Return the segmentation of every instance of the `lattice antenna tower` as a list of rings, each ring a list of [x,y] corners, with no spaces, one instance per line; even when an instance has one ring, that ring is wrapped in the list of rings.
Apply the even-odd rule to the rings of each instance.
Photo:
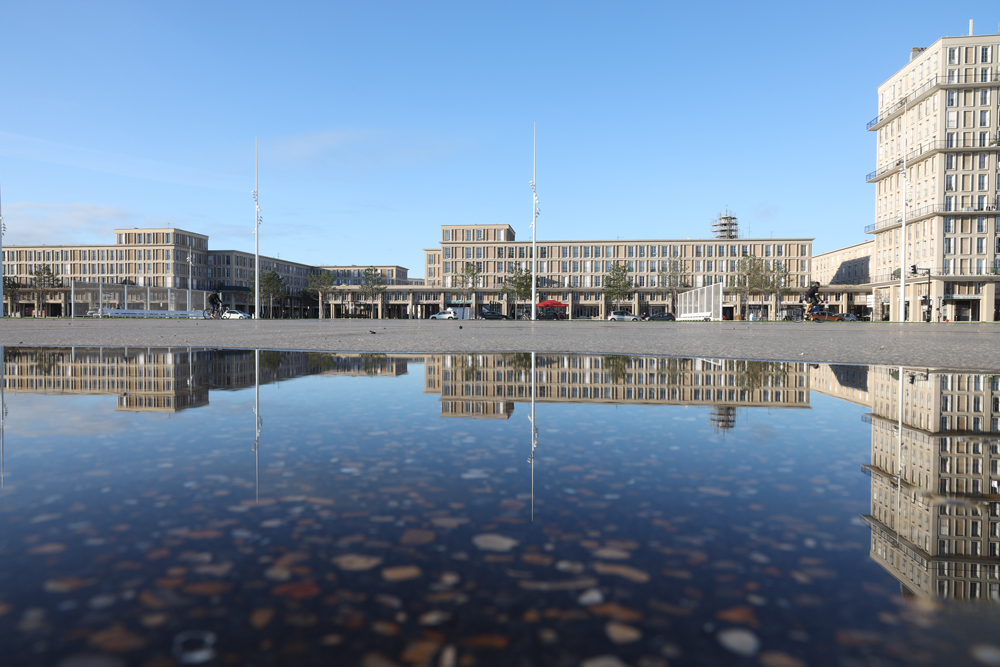
[[[713,220],[712,227],[713,238],[718,239],[735,239],[739,238],[739,231],[737,218],[734,213],[726,209],[725,213],[721,213]]]

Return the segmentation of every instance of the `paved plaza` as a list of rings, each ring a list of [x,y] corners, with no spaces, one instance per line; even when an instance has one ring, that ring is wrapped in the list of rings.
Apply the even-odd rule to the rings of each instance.
[[[656,355],[898,365],[1000,372],[1000,323],[908,324],[880,323],[766,323],[722,322],[636,323],[593,321],[562,322],[386,320],[225,320],[15,319],[0,320],[0,344],[7,346],[127,346],[150,347],[178,346],[400,353],[507,352],[532,351],[601,354]]]

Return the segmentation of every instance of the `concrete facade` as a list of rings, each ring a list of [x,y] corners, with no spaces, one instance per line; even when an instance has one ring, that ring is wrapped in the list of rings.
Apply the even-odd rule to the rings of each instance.
[[[605,318],[612,307],[603,297],[602,281],[613,263],[624,263],[630,272],[635,291],[631,302],[612,306],[617,310],[625,310],[637,315],[672,311],[672,293],[663,283],[664,271],[673,271],[683,286],[679,291],[721,283],[725,286],[727,319],[753,312],[761,314],[761,320],[782,317],[786,308],[797,307],[800,293],[806,289],[811,272],[812,238],[764,239],[704,239],[542,241],[538,243],[538,301],[553,299],[567,304],[567,318]],[[426,287],[446,290],[445,305],[470,307],[476,313],[483,307],[501,309],[505,314],[514,315],[530,309],[530,303],[516,304],[502,294],[505,278],[517,269],[532,271],[532,242],[516,240],[513,228],[508,225],[442,225],[440,247],[424,250]],[[755,295],[741,307],[732,284],[739,260],[745,256],[756,256],[770,262],[779,262],[789,270],[791,291],[776,308],[773,295]],[[462,270],[471,262],[479,273],[479,280],[474,290],[462,282]]]
[[[878,87],[878,115],[866,127],[876,135],[876,169],[865,178],[876,187],[874,222],[865,229],[875,240],[872,267],[872,286],[878,305],[895,321],[905,319],[899,305],[900,270],[907,280],[905,321],[919,321],[929,314],[933,320],[968,321],[993,321],[996,305],[1000,242],[997,226],[998,182],[998,93],[1000,89],[1000,70],[997,65],[1000,35],[973,35],[941,38],[928,47],[912,49],[908,62]]]

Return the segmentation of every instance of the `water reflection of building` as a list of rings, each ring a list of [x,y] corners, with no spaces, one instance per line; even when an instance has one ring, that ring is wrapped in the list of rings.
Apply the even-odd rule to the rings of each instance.
[[[828,365],[819,365],[813,368],[810,374],[810,390],[826,395],[869,407],[871,403],[869,388],[869,367],[865,365],[853,365],[832,364]]]
[[[904,593],[926,598],[977,599],[1000,601],[1000,441],[996,414],[1000,413],[996,382],[988,375],[905,369],[896,369],[874,366],[871,371],[872,429],[871,464],[863,467],[871,477],[871,511],[861,519],[871,527],[871,557],[901,582]]]
[[[809,408],[809,367],[800,363],[763,362],[655,357],[538,354],[536,373],[536,397],[539,402],[602,403],[702,406],[713,407],[712,422],[722,429],[735,424],[735,409],[757,407],[782,408]],[[513,403],[531,400],[530,354],[454,354],[427,356],[425,367],[425,393],[440,394],[442,415],[487,418],[508,418],[513,412]]]
[[[209,404],[209,390],[241,389],[255,386],[255,352],[179,347],[149,348],[78,348],[6,348],[4,354],[4,386],[7,392],[96,395],[117,395],[117,410],[168,413]],[[322,374],[361,376],[401,375],[407,372],[407,359],[382,355],[334,355],[321,353],[262,351],[260,355],[260,383],[266,384],[308,375]]]

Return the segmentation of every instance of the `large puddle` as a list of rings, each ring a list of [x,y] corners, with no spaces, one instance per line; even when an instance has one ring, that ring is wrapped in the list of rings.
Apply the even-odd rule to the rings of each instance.
[[[537,354],[396,356],[162,348],[3,349],[3,487],[0,491],[0,638],[5,664],[74,667],[205,665],[582,665],[586,667],[759,664],[768,667],[811,665],[1000,664],[997,626],[1000,597],[1000,397],[994,376],[941,370],[670,358]]]

